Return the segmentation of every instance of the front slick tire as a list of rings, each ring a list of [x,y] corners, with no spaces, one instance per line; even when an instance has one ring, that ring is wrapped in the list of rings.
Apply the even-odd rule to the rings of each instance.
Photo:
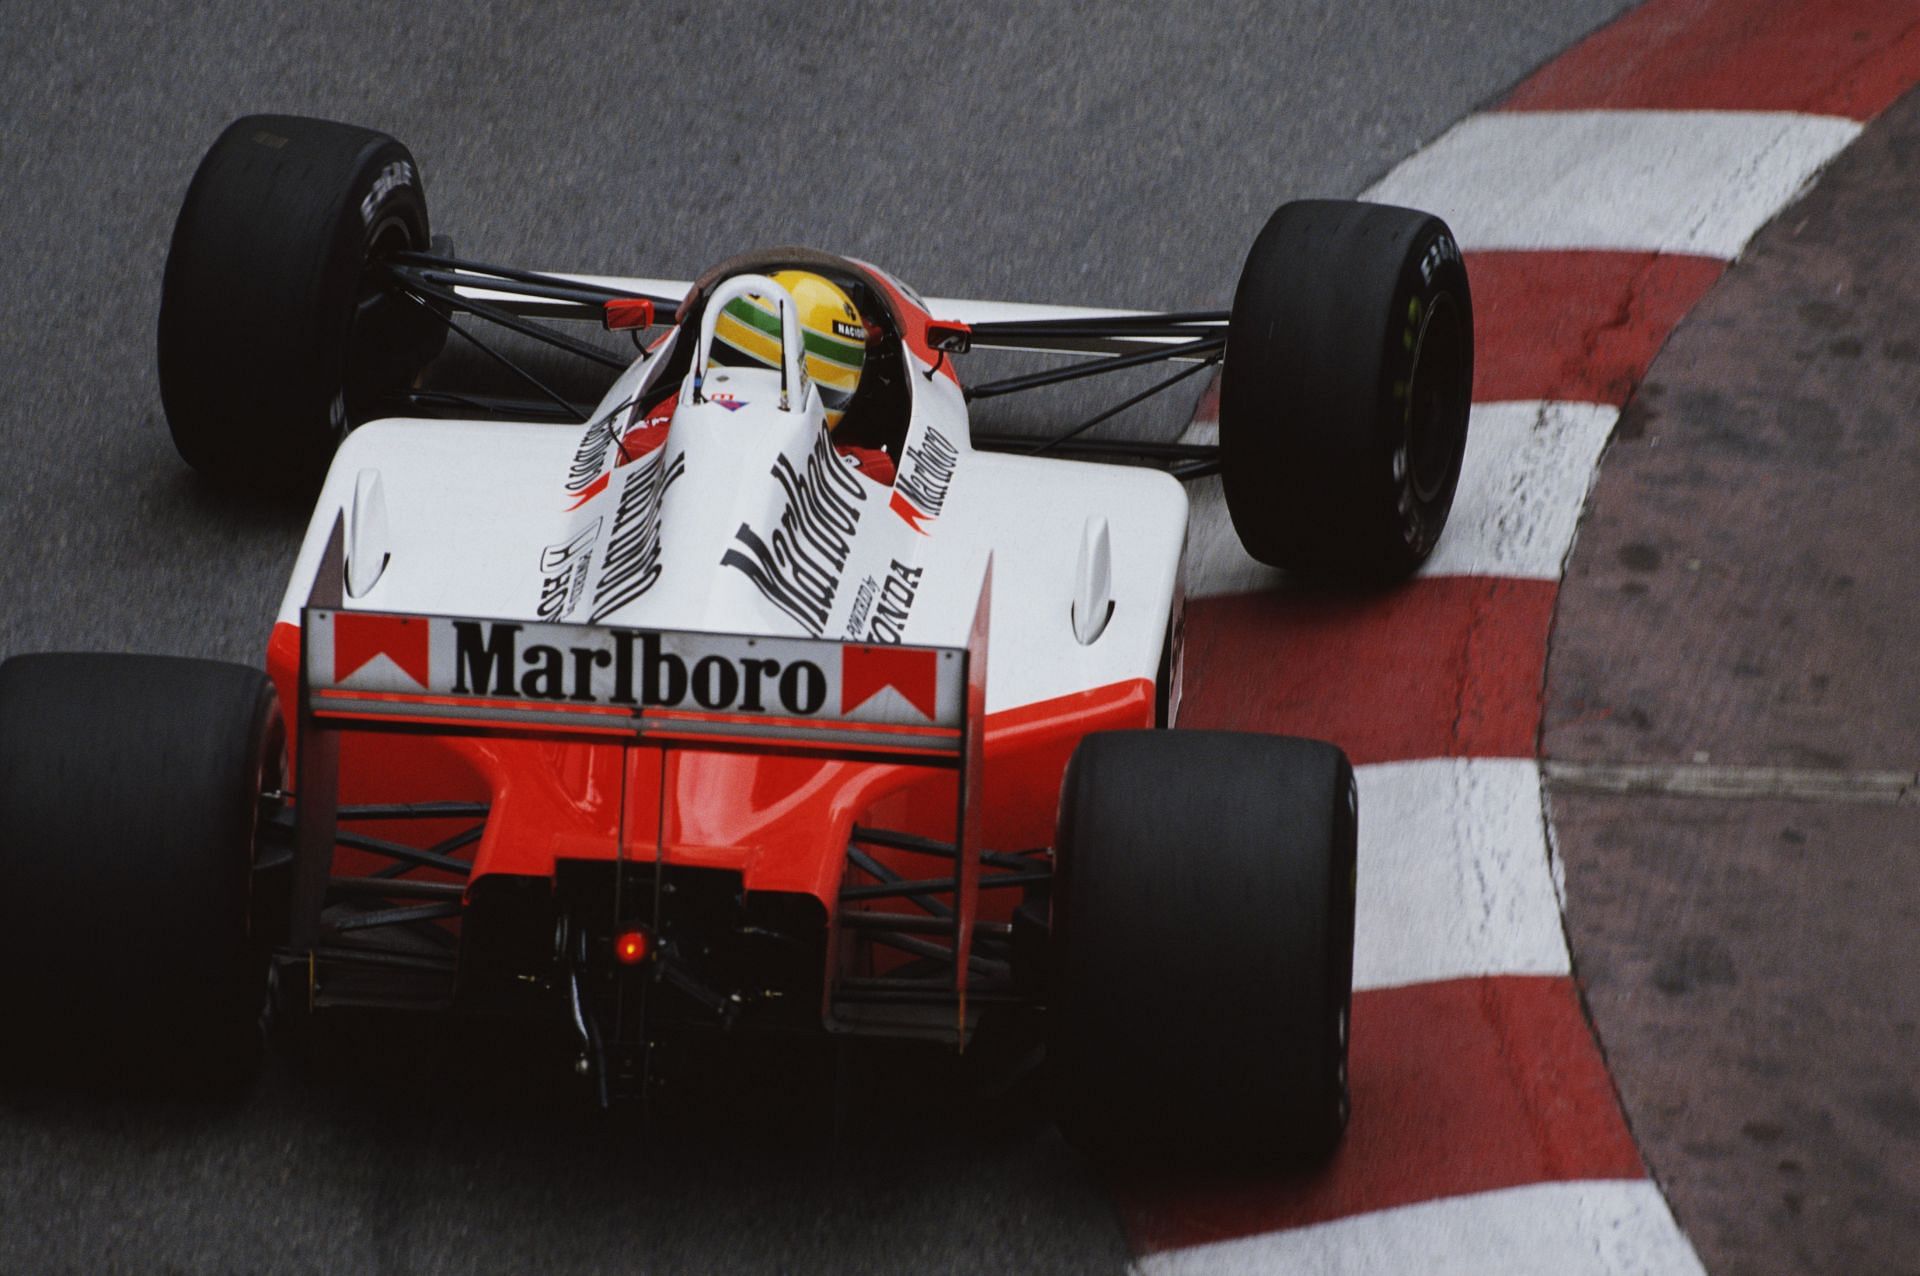
[[[342,123],[289,116],[249,116],[236,121],[213,143],[192,179],[175,226],[163,279],[158,336],[158,369],[163,404],[177,451],[197,472],[229,488],[296,488],[318,482],[345,431],[409,383],[445,342],[445,326],[436,314],[383,287],[377,259],[392,252],[428,250],[431,234],[418,168],[407,148],[389,135]]]
[[[1057,1119],[1069,1140],[1103,1160],[1300,1168],[1323,1162],[1337,1145],[1348,1118],[1346,1067],[1354,913],[1355,815],[1352,770],[1340,750],[1321,742],[1225,732],[1143,731],[1094,734],[1082,741],[1068,768],[1061,801],[1051,963],[1049,1060]]]
[[[1230,314],[1220,413],[1222,479],[1228,511],[1250,556],[1303,577],[1365,584],[1394,580],[1411,572],[1432,553],[1451,510],[1466,443],[1473,374],[1472,298],[1459,248],[1444,221],[1414,210],[1346,201],[1300,201],[1277,209],[1249,252]]]
[[[265,937],[254,934],[251,882],[262,792],[281,783],[285,736],[273,686],[259,670],[204,661],[145,656],[58,654],[16,657],[0,665],[0,1000],[8,1014],[5,1059],[15,1070],[140,1090],[226,1091],[247,1078],[258,1061],[266,986]]]

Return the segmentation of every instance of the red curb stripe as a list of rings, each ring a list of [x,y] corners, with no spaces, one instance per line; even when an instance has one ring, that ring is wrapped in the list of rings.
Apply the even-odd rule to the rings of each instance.
[[[1198,599],[1188,603],[1181,726],[1299,734],[1335,742],[1358,764],[1438,757],[1533,757],[1540,715],[1542,673],[1557,581],[1445,576],[1417,579],[1388,593],[1343,597],[1264,593]]]
[[[1723,274],[1727,263],[1711,257],[1611,251],[1485,251],[1466,254],[1473,296],[1477,354],[1474,396],[1476,401],[1556,400],[1623,405],[1673,328]]]
[[[1355,994],[1351,1046],[1352,1124],[1331,1167],[1313,1175],[1218,1181],[1142,1177],[1115,1186],[1136,1253],[1146,1253],[1298,1227],[1438,1198],[1553,1181],[1644,1178],[1642,1161],[1616,1103],[1609,1077],[1569,978],[1508,976],[1431,983]]]
[[[1864,121],[1878,115],[1915,83],[1914,68],[1920,67],[1920,11],[1911,0],[1652,0],[1594,34],[1522,83],[1501,106],[1507,110],[1655,109],[1778,110],[1845,116]]]

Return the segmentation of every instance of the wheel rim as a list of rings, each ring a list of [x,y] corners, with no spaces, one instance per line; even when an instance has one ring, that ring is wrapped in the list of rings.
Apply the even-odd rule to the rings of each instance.
[[[1408,478],[1417,500],[1429,504],[1441,496],[1453,480],[1464,441],[1466,415],[1471,389],[1459,372],[1464,364],[1464,335],[1459,308],[1450,295],[1441,292],[1422,317],[1415,344],[1407,397],[1407,436]]]
[[[379,393],[389,388],[386,376],[377,371],[392,354],[385,348],[406,321],[400,309],[410,304],[389,287],[383,264],[394,254],[425,249],[404,215],[390,211],[367,234],[341,370],[343,390],[338,417],[333,423],[336,443],[352,429]]]
[[[414,243],[414,236],[404,217],[390,213],[372,230],[367,239],[361,274],[357,284],[355,326],[359,327],[393,299],[382,270],[385,259],[397,253],[417,250],[422,246]]]

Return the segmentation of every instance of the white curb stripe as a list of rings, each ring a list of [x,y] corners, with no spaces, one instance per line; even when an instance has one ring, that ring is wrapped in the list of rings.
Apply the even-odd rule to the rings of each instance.
[[[1381,1273],[1418,1273],[1429,1276],[1705,1276],[1704,1269],[1680,1231],[1657,1187],[1648,1180],[1545,1183],[1437,1200],[1301,1228],[1151,1255],[1136,1261],[1133,1270],[1141,1276],[1292,1274],[1371,1276]]]
[[[1424,209],[1444,217],[1467,249],[1613,249],[1695,254],[1732,258],[1773,214],[1796,197],[1821,167],[1855,138],[1864,126],[1848,119],[1781,112],[1648,111],[1584,111],[1580,112],[1492,112],[1469,117],[1365,191],[1363,199]]]
[[[1460,485],[1448,524],[1434,557],[1422,568],[1422,575],[1467,575],[1559,580],[1602,451],[1619,413],[1608,405],[1543,401],[1474,404]],[[1188,487],[1192,508],[1187,556],[1187,589],[1193,598],[1273,588],[1283,576],[1246,556],[1227,514],[1218,478],[1198,481]],[[1218,437],[1215,422],[1196,420],[1182,436],[1182,442],[1207,443]]]
[[[1451,514],[1437,550],[1420,571],[1422,575],[1474,575],[1559,580],[1600,458],[1619,415],[1615,407],[1598,404],[1529,401],[1476,404],[1471,413],[1468,445]]]
[[[1354,987],[1366,989],[1489,975],[1566,975],[1570,968],[1545,838],[1538,764],[1531,759],[1437,759],[1356,767],[1360,794],[1359,858]]]

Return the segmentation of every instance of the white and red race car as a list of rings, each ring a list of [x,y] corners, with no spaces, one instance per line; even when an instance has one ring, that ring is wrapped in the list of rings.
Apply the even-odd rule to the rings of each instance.
[[[216,140],[189,188],[166,266],[159,349],[162,394],[178,450],[215,484],[320,487],[261,671],[146,656],[26,655],[0,669],[0,979],[20,1014],[147,1061],[214,1071],[256,1053],[262,997],[283,1017],[354,1006],[547,1016],[605,1100],[650,1083],[661,1044],[683,1034],[805,1032],[966,1043],[997,1021],[1043,1039],[1061,1126],[1083,1147],[1314,1160],[1344,1129],[1357,818],[1351,767],[1332,744],[1264,736],[1177,730],[1187,479],[1218,472],[1240,537],[1255,558],[1320,578],[1391,580],[1425,559],[1446,520],[1464,448],[1472,362],[1471,302],[1458,248],[1435,217],[1336,201],[1284,205],[1255,242],[1230,312],[1170,314],[925,300],[878,267],[798,248],[749,254],[687,283],[527,272],[459,260],[432,239],[414,157],[389,136],[326,121],[257,115]],[[1163,360],[1180,368],[1154,391],[1225,362],[1219,446],[1088,440],[1085,423],[1044,441],[975,437],[969,401]],[[858,310],[859,389],[830,412],[788,279],[825,278]],[[1081,361],[969,386],[954,362],[976,346],[1075,353]],[[597,402],[580,403],[524,364],[530,338],[607,368]],[[453,336],[530,389],[519,398],[435,379]],[[748,302],[765,320],[759,364],[718,358],[722,326]],[[552,326],[571,319],[634,332],[637,357]]]

